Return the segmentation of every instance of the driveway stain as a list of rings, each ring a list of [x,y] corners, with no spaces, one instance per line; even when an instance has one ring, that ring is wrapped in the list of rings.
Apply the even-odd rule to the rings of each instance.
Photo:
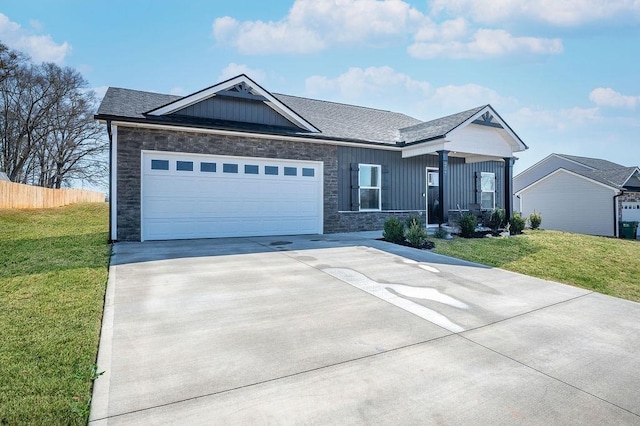
[[[432,288],[413,287],[408,285],[387,283],[381,283],[371,279],[359,272],[345,268],[324,268],[322,271],[340,280],[364,291],[370,294],[435,324],[452,332],[457,333],[465,331],[463,327],[455,323],[442,314],[412,301],[401,296],[411,297],[417,299],[422,299],[434,301],[461,309],[469,309],[466,304],[450,296],[443,294],[437,290]]]

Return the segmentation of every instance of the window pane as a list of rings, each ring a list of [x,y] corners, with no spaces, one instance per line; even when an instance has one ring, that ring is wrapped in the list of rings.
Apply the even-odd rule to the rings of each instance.
[[[485,173],[483,172],[481,176],[481,190],[484,191],[495,191],[495,175],[492,173]]]
[[[303,168],[302,171],[302,175],[306,177],[314,177],[314,172],[316,171],[312,168]]]
[[[223,166],[223,172],[226,173],[238,173],[238,165],[236,164],[232,164],[224,163]]]
[[[359,165],[359,185],[367,187],[367,186],[371,186],[375,187],[380,186],[379,181],[380,177],[379,174],[379,167],[375,166]]]
[[[265,166],[265,175],[278,175],[278,167],[276,166]]]
[[[360,209],[363,210],[371,210],[369,209],[380,210],[380,205],[379,201],[380,199],[380,189],[360,189]]]
[[[245,164],[244,169],[245,174],[258,174],[259,172],[259,166],[255,165],[246,165]]]
[[[216,172],[216,163],[202,162],[201,161],[200,167],[200,171],[203,172]]]
[[[193,162],[189,161],[177,161],[176,169],[179,171],[193,171]]]
[[[167,160],[152,160],[151,163],[151,169],[156,170],[169,170],[169,161]]]
[[[481,209],[493,210],[494,206],[494,192],[483,192],[481,195]]]
[[[287,176],[296,176],[297,174],[297,168],[293,167],[284,167],[284,175]]]

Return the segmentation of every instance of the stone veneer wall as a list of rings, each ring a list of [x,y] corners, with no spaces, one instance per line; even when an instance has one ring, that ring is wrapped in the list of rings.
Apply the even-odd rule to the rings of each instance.
[[[149,129],[119,126],[117,136],[117,218],[118,224],[117,239],[123,241],[139,241],[141,236],[140,222],[141,192],[141,150],[146,150],[268,158],[320,161],[324,163],[323,189],[324,201],[324,233],[349,232],[382,229],[385,220],[390,216],[405,218],[412,213],[420,214],[420,212],[338,212],[338,175],[337,146],[329,144],[285,141],[274,139],[218,135],[196,132]]]

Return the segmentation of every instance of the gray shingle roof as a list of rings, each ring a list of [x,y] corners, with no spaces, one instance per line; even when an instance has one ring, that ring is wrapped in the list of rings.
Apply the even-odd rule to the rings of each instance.
[[[598,170],[606,170],[611,169],[624,168],[625,166],[605,160],[594,158],[576,156],[561,154],[556,154],[556,155],[579,163],[591,168]]]
[[[401,139],[406,143],[412,143],[422,141],[430,140],[442,137],[462,124],[488,105],[484,105],[479,107],[444,117],[400,129]]]
[[[595,158],[575,156],[555,153],[555,155],[584,165],[593,169],[588,171],[570,167],[563,167],[575,173],[612,187],[618,188],[622,188],[631,175],[638,168],[634,166],[630,167],[625,166],[605,160]]]
[[[399,142],[412,143],[442,137],[466,121],[485,106],[480,107],[426,122],[400,113],[365,107],[280,94],[272,94],[279,100],[320,130],[320,134],[302,131],[293,133],[302,136],[313,138],[325,138],[389,144],[395,144]],[[96,115],[99,119],[120,118],[147,121],[166,121],[170,118],[149,117],[144,113],[183,98],[179,96],[162,94],[119,88],[109,88],[106,93]],[[293,134],[291,130],[269,128],[265,129],[273,133]],[[231,128],[234,123],[216,123],[222,127]],[[195,120],[190,124],[207,125],[201,120]],[[250,126],[238,126],[239,129],[251,130]],[[181,123],[176,120],[176,124],[189,124],[185,122]]]

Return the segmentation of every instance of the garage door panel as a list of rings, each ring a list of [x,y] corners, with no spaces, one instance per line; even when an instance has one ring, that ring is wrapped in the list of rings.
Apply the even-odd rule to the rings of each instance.
[[[167,153],[161,152],[144,152],[142,174],[142,239],[177,239],[322,233],[322,167],[320,163],[299,161]],[[193,172],[177,170],[177,161],[193,162]],[[152,170],[152,159],[166,168],[162,170]],[[285,167],[290,174],[295,167],[296,176],[284,176]],[[230,165],[225,170],[237,170],[237,173],[224,173],[224,164]],[[207,163],[207,172],[200,172],[202,162]],[[270,166],[269,172],[277,171],[277,175],[265,174]]]

